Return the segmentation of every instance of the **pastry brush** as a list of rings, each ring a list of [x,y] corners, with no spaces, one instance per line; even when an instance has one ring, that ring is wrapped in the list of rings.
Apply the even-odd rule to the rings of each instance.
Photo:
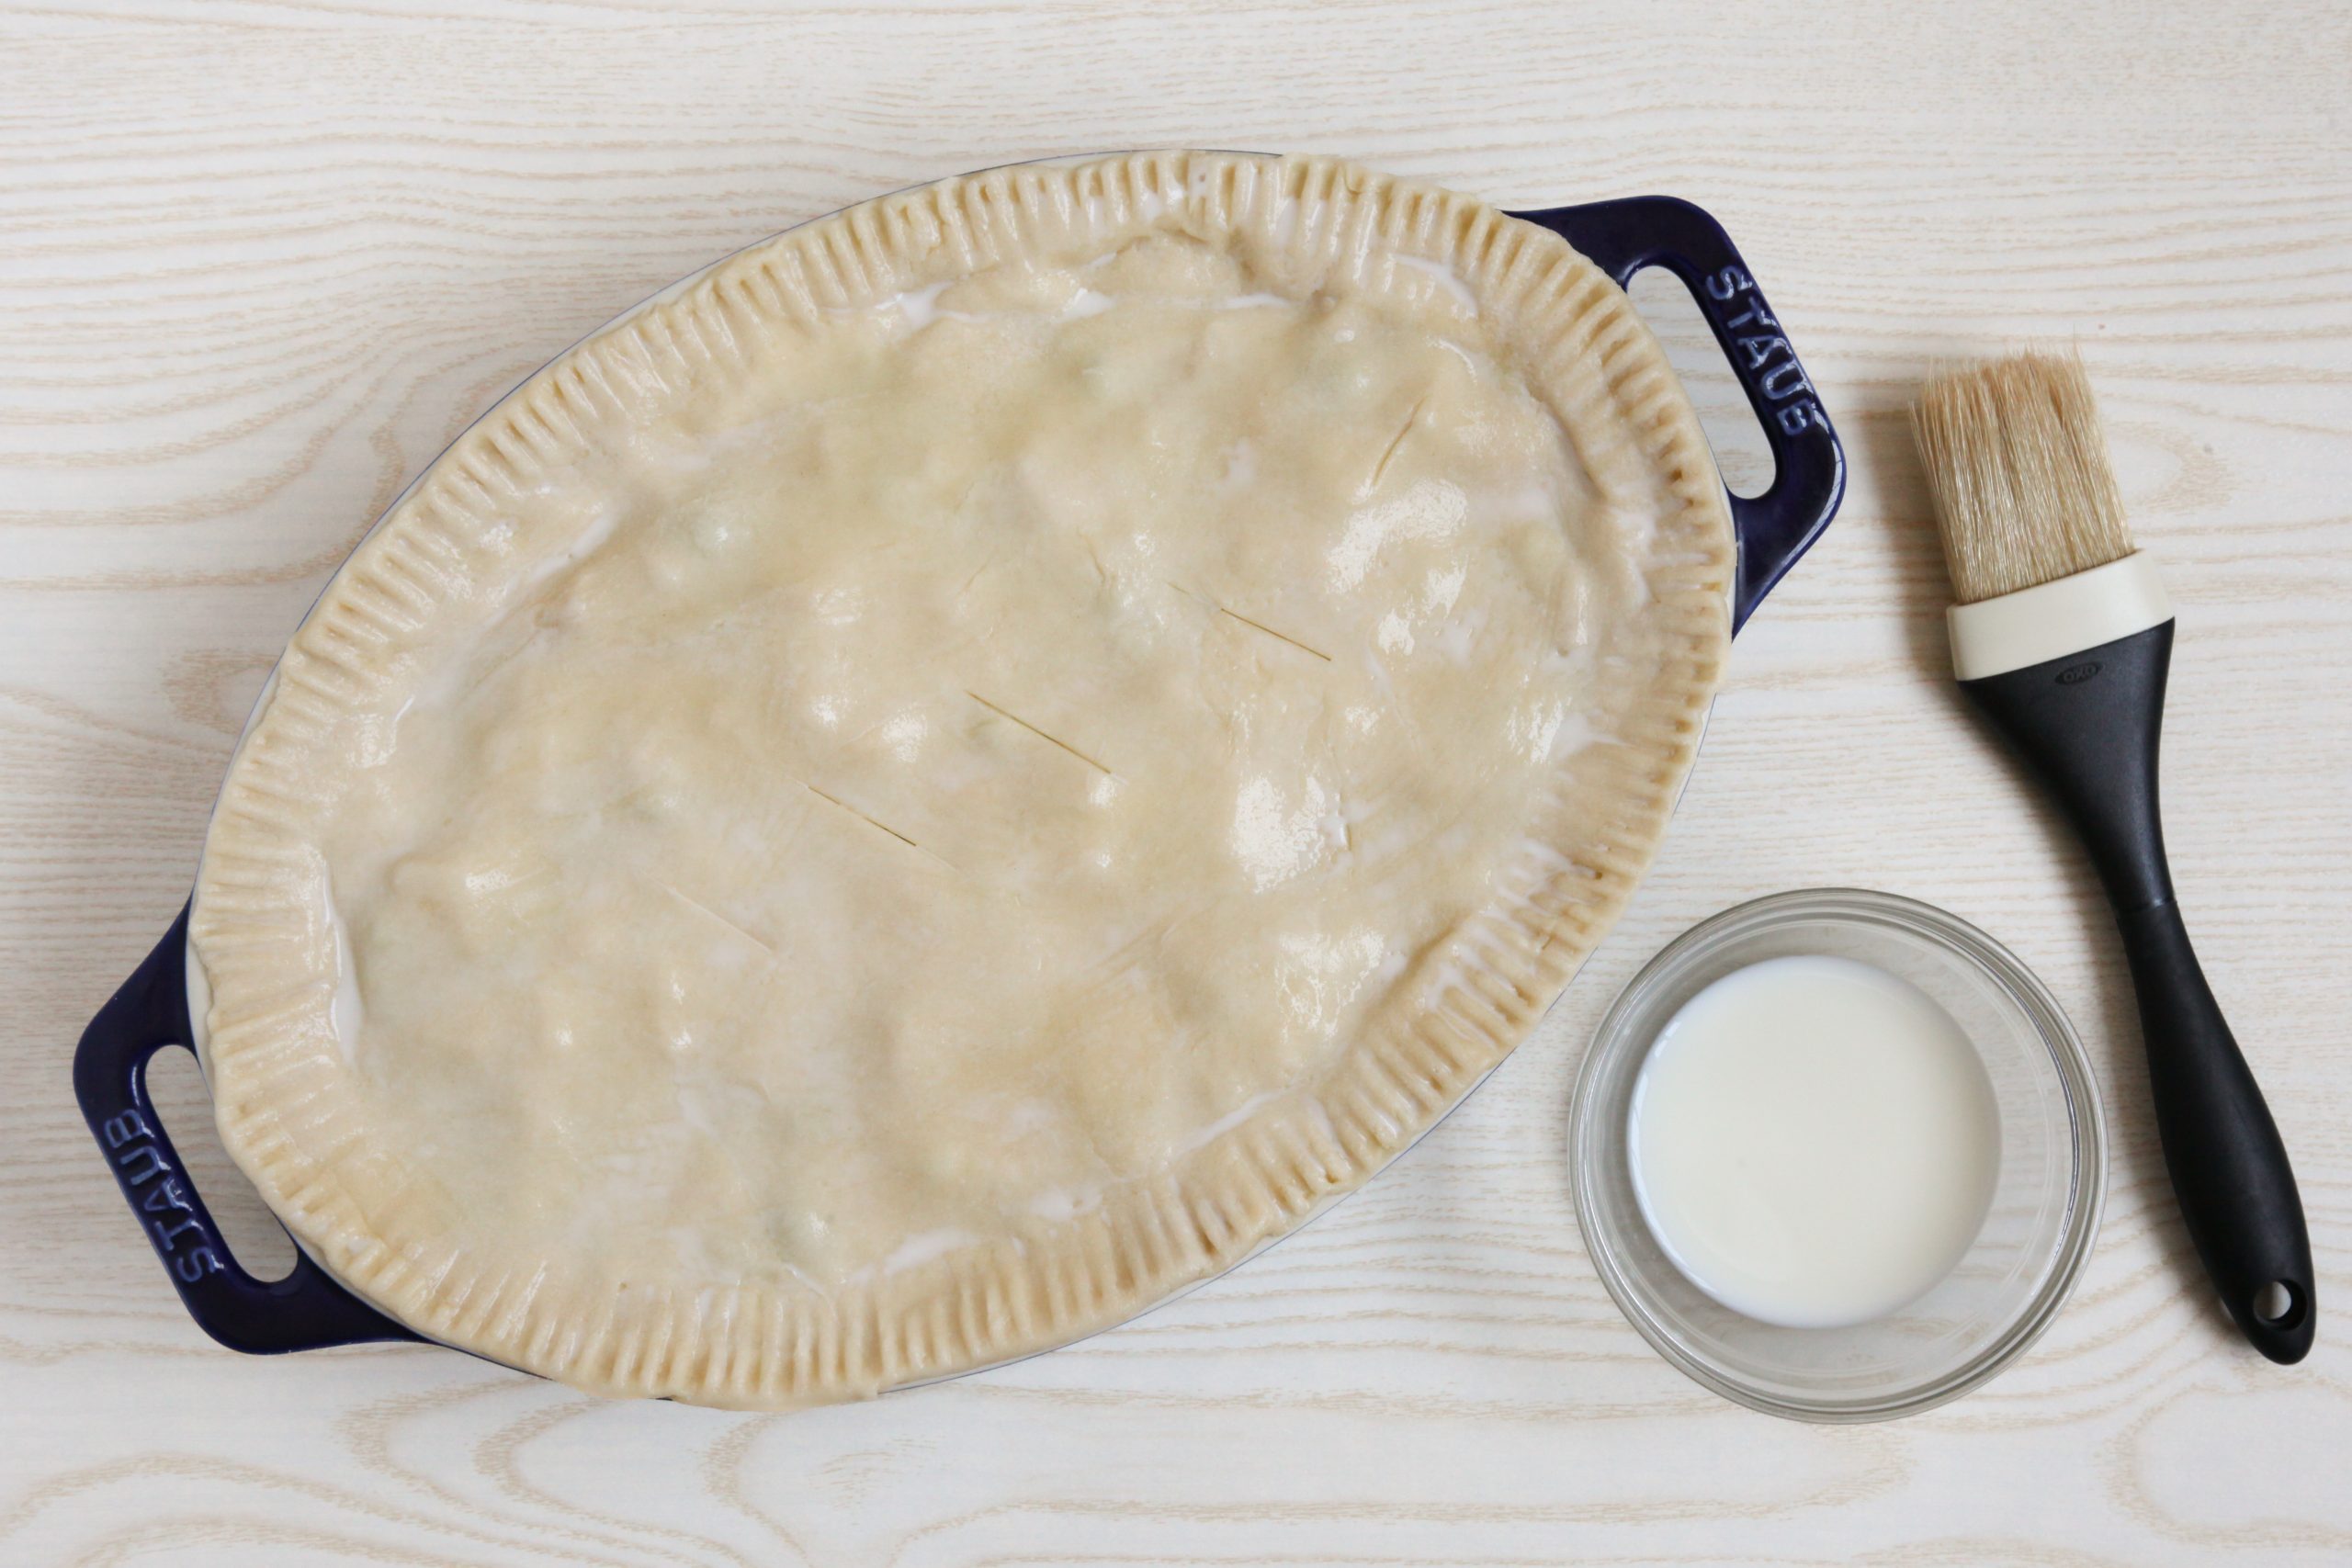
[[[1955,671],[1962,691],[2048,790],[2084,842],[2111,904],[2132,977],[2165,1160],[2191,1238],[2233,1320],[2254,1346],[2276,1362],[2300,1361],[2312,1344],[2316,1304],[2307,1230],[2287,1153],[2257,1085],[2202,975],[2173,894],[2158,809],[2158,742],[2175,620],[2153,562],[2130,539],[2089,382],[2078,357],[2028,353],[1946,375],[1927,387],[1914,417],[1956,597],[1948,617]]]

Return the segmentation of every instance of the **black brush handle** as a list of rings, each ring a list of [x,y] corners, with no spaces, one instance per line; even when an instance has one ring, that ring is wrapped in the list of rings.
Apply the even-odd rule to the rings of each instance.
[[[2162,835],[2157,781],[2162,712],[2174,626],[2171,621],[2064,658],[1960,683],[2060,802],[2090,853],[2109,897],[2131,969],[2167,1170],[2190,1235],[2230,1314],[2250,1343],[2275,1362],[2299,1362],[2313,1343],[2316,1303],[2311,1249],[2297,1185],[2274,1119],[2201,972],[2174,897]]]

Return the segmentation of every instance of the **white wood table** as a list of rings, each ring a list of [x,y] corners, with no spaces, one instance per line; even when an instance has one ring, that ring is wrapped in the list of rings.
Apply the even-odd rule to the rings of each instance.
[[[2352,14],[2340,5],[1608,7],[1363,0],[1287,15],[1236,4],[653,6],[647,2],[10,0],[0,6],[0,1562],[29,1564],[1826,1562],[2319,1562],[2352,1556],[2352,1052],[2346,1048],[2352,842]],[[1702,763],[1657,870],[1540,1033],[1435,1135],[1302,1236],[1129,1327],[1006,1370],[865,1404],[772,1417],[597,1401],[441,1350],[384,1347],[252,1360],[216,1348],[187,1321],[113,1189],[70,1100],[66,1063],[81,1025],[178,908],[230,742],[272,658],[330,570],[408,476],[516,378],[666,279],[787,223],[910,182],[1017,158],[1145,144],[1329,150],[1523,206],[1670,190],[1714,210],[1768,285],[1846,438],[1855,478],[1842,519],[1741,637]],[[1573,1219],[1563,1140],[1572,1072],[1605,1002],[1653,951],[1695,919],[1758,893],[1854,883],[1940,902],[2011,944],[2069,1007],[2097,1061],[2116,1136],[2106,1226],[2080,1292],[2045,1339],[1999,1382],[1951,1407],[1892,1426],[1809,1428],[1726,1405],[1655,1358],[1601,1292]],[[1955,700],[1939,623],[1946,589],[1903,410],[1930,362],[2022,337],[2080,341],[2106,401],[2129,505],[2181,609],[2165,774],[2177,874],[2202,953],[2297,1157],[2323,1280],[2321,1346],[2301,1368],[2275,1369],[2235,1342],[2201,1284],[2161,1172],[2120,958],[2085,863]],[[175,1066],[161,1092],[233,1240],[264,1261],[288,1249],[210,1144],[192,1069]],[[1669,331],[1712,414],[1736,407],[1686,306]]]

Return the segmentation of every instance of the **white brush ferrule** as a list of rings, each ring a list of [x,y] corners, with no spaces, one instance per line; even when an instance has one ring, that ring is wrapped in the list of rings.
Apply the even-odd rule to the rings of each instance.
[[[2144,552],[2137,552],[2104,565],[1995,598],[1948,608],[1948,623],[1956,678],[1964,682],[2001,674],[2073,654],[2148,629],[2173,618],[2173,611],[2153,561]]]

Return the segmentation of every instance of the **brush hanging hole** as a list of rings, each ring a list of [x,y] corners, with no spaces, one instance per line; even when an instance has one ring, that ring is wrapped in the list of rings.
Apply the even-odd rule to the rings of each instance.
[[[2290,1329],[2300,1325],[2302,1310],[2302,1294],[2296,1287],[2285,1281],[2274,1280],[2256,1291],[2252,1305],[2253,1314],[2266,1326],[2276,1329]]]

